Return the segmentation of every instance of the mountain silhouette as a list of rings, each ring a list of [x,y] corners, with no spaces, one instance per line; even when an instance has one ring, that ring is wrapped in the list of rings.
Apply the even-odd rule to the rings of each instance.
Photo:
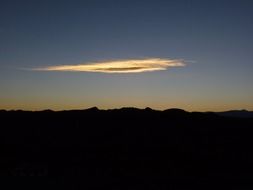
[[[189,112],[179,109],[169,109],[162,111],[157,111],[150,108],[141,109],[135,108],[127,108],[103,110],[94,107],[86,110],[56,111],[49,110],[39,111],[0,111],[0,176],[49,176],[57,182],[71,189],[94,189],[102,188],[113,189],[187,189],[195,188],[212,189],[218,186],[228,189],[252,189],[253,173],[253,137],[253,117],[233,117],[234,111],[230,112],[229,116],[223,112]],[[240,113],[249,113],[242,110]]]
[[[242,110],[233,110],[229,111],[221,112],[217,112],[215,113],[222,116],[233,117],[237,117],[248,118],[252,117],[251,118],[253,117],[253,113],[252,111]]]

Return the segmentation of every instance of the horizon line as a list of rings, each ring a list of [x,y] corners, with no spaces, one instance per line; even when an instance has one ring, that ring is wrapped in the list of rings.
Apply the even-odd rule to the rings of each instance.
[[[216,113],[220,112],[237,111],[242,111],[253,112],[253,110],[243,109],[231,109],[220,111],[210,111],[212,110],[204,111],[200,111],[196,110],[192,111],[188,111],[188,110],[176,107],[174,107],[163,109],[156,109],[146,106],[148,107],[143,108],[137,107],[125,106],[116,108],[112,108],[102,109],[96,106],[94,106],[90,107],[81,109],[58,109],[60,110],[47,108],[45,109],[9,109],[0,109],[0,111],[18,111],[33,112],[37,112],[50,111],[54,112],[69,111],[83,111],[87,110],[96,109],[100,111],[121,110],[119,109],[133,109],[144,110],[149,109],[154,111],[158,111],[175,110],[180,110],[191,113],[194,112],[202,112],[200,113],[212,112]]]

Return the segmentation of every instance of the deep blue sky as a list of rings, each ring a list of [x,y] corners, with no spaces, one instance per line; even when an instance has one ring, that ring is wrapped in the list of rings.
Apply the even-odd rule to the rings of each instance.
[[[249,0],[152,0],[105,0],[76,1],[72,0],[39,0],[0,0],[0,109],[77,109],[95,106],[102,108],[112,108],[126,106],[144,107],[148,106],[157,109],[163,109],[173,107],[177,107],[189,110],[198,110],[203,111],[212,110],[243,109],[253,110],[253,1]],[[152,57],[178,59],[185,59],[188,66],[181,68],[172,68],[166,71],[131,74],[109,74],[76,72],[43,72],[27,70],[27,68],[69,64],[79,64],[84,62],[105,60],[141,58]]]

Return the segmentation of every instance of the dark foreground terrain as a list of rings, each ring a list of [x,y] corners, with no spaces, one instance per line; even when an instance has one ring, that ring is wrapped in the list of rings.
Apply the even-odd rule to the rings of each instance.
[[[0,176],[48,176],[52,180],[50,186],[62,184],[69,189],[156,189],[191,189],[195,188],[212,189],[253,189],[253,117],[240,117],[222,116],[222,114],[208,113],[191,113],[176,109],[161,111],[155,111],[147,108],[143,110],[132,108],[126,108],[105,111],[94,108],[86,110],[66,111],[57,112],[49,111],[34,112],[16,111],[0,111]]]

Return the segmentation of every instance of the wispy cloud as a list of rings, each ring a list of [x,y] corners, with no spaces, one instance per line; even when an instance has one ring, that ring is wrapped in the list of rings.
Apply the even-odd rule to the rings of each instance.
[[[92,62],[84,63],[77,65],[62,65],[37,68],[32,69],[32,70],[43,71],[66,71],[87,72],[91,72],[112,73],[134,73],[149,72],[154,71],[165,70],[171,67],[176,67],[185,66],[185,65],[184,61],[180,60],[172,59],[150,58],[145,58],[147,59],[136,59],[114,60],[108,61]]]

